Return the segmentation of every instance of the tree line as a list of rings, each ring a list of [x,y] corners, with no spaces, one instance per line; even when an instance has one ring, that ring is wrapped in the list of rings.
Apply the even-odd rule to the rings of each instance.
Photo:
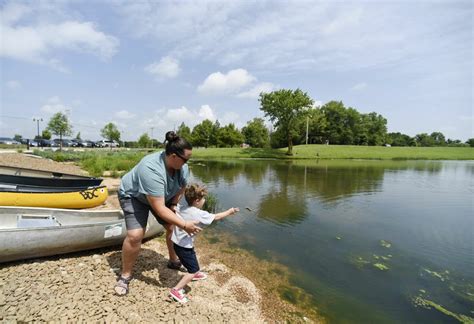
[[[219,121],[204,120],[192,129],[183,122],[178,128],[177,133],[191,142],[194,147],[235,147],[244,144],[259,148],[288,148],[287,154],[291,155],[293,145],[306,144],[364,145],[371,146],[387,145],[396,146],[469,146],[474,147],[474,138],[470,138],[467,142],[463,143],[456,139],[448,139],[440,132],[424,133],[418,134],[413,137],[399,132],[387,133],[387,119],[376,112],[366,113],[361,113],[354,108],[344,106],[343,101],[331,101],[321,106],[317,107],[307,93],[300,90],[282,89],[268,93],[261,93],[259,99],[260,109],[272,124],[270,131],[265,125],[264,118],[255,118],[250,121],[240,130],[232,123],[221,125]],[[61,138],[72,134],[72,127],[66,115],[57,112],[50,120],[42,136],[56,134]],[[156,147],[161,143],[155,139],[151,139],[148,134],[144,132],[136,142],[125,142],[126,147]],[[101,131],[101,136],[108,140],[120,141],[120,130],[112,123],[108,123]]]

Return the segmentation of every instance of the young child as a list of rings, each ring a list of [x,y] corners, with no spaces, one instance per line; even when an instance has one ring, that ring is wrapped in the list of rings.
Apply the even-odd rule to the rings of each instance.
[[[172,236],[172,240],[174,244],[174,249],[180,260],[183,266],[187,269],[188,273],[184,275],[178,283],[170,292],[170,297],[180,303],[186,303],[188,300],[184,293],[184,288],[189,282],[197,280],[203,280],[207,278],[206,274],[198,271],[200,270],[193,244],[194,240],[194,236],[190,236],[187,232],[175,226]],[[208,193],[206,188],[197,184],[193,184],[186,187],[185,192],[185,196],[188,206],[179,206],[176,214],[186,221],[191,220],[196,220],[205,225],[209,225],[215,220],[219,220],[234,214],[239,211],[239,208],[231,208],[223,212],[212,214],[202,209],[205,202],[205,198]]]

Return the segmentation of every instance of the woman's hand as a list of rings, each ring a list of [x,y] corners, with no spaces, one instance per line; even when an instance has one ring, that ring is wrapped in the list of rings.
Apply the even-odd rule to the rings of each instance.
[[[196,225],[200,222],[196,220],[193,221],[185,221],[185,224],[183,228],[189,235],[194,235],[198,233],[203,229],[199,227]]]

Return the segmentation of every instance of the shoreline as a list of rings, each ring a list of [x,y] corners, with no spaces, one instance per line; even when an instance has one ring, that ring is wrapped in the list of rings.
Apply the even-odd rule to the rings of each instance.
[[[203,234],[197,241],[198,255],[204,271],[210,274],[209,279],[202,282],[194,282],[189,285],[191,301],[183,305],[170,301],[167,295],[180,276],[177,271],[166,268],[166,247],[163,236],[144,242],[135,270],[134,280],[130,283],[130,293],[124,297],[114,296],[113,289],[120,266],[120,247],[112,247],[41,258],[17,261],[0,264],[0,321],[100,321],[107,322],[128,321],[150,322],[164,321],[184,322],[195,319],[199,322],[293,322],[298,323],[325,322],[316,313],[292,304],[282,298],[278,288],[285,279],[285,270],[265,260],[259,260],[246,251],[236,251],[232,252],[222,244],[212,244]],[[15,153],[0,155],[0,164],[51,170],[84,175],[83,170],[71,162],[58,162]],[[110,194],[105,204],[92,209],[120,209],[115,193],[121,179],[105,178],[103,182],[109,188]],[[256,276],[255,266],[259,267],[258,273],[266,273],[262,276]]]

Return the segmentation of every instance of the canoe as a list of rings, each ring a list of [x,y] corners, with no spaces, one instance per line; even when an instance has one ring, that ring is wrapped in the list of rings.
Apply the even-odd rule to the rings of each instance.
[[[82,187],[99,186],[104,179],[70,174],[39,170],[38,170],[7,166],[0,166],[0,182],[3,183],[17,184],[50,187]]]
[[[123,213],[119,210],[76,211],[76,210],[40,208],[12,207],[0,207],[0,262],[5,262],[24,259],[61,254],[98,248],[117,245],[122,243],[126,235],[126,230]],[[154,217],[149,217],[145,238],[149,238],[163,232],[163,228]]]
[[[59,192],[71,192],[84,190],[94,188],[94,186],[76,187],[60,187],[58,188],[54,187],[50,187],[27,185],[18,184],[2,183],[0,181],[0,192],[21,192],[25,193],[38,192],[46,192],[50,193]]]
[[[77,209],[94,207],[102,204],[108,198],[108,191],[106,186],[101,186],[97,187],[80,188],[73,191],[61,190],[63,191],[49,192],[45,191],[35,192],[20,191],[4,189],[0,189],[0,206],[18,206],[37,207],[60,208],[73,208]]]

